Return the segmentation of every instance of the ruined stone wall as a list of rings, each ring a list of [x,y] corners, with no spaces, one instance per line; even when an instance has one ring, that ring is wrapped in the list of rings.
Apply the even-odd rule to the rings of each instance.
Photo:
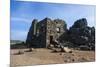
[[[47,27],[46,38],[46,44],[47,46],[51,44],[50,41],[54,41],[58,40],[61,35],[66,31],[65,22],[62,20],[58,19],[52,20],[48,19],[47,23]]]
[[[26,43],[28,47],[32,47],[32,45],[37,45],[35,44],[36,40],[36,35],[35,37],[36,33],[36,29],[38,21],[39,20],[35,19],[33,20],[31,25],[27,36]],[[31,44],[31,45],[30,46],[30,44]]]
[[[54,41],[58,39],[60,35],[61,36],[66,30],[66,28],[65,21],[59,19],[51,20],[50,18],[46,18],[38,22],[37,20],[33,20],[32,24],[28,33],[28,34],[27,38],[26,43],[30,45],[33,45],[33,47],[38,47],[36,46],[41,47],[46,47],[51,44],[50,42],[51,40]]]

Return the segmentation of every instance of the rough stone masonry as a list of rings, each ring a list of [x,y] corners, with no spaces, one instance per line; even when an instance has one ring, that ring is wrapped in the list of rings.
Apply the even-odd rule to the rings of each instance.
[[[36,19],[33,20],[30,28],[27,36],[26,44],[30,46],[28,47],[47,47],[51,44],[53,44],[53,42],[57,41],[61,35],[65,32],[66,32],[66,26],[65,21],[64,21],[60,19],[51,20],[50,18],[46,18],[44,19],[40,21],[39,21]]]

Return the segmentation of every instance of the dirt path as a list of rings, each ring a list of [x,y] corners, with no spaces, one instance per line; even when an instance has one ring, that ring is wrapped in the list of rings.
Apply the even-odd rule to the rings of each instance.
[[[17,49],[12,49],[11,52],[11,59],[10,57],[11,61],[11,67],[15,67],[21,65],[32,65],[47,64],[57,64],[64,63],[79,62],[88,62],[96,60],[95,59],[95,52],[91,51],[77,51],[75,50],[71,53],[64,53],[56,52],[58,53],[53,53],[52,50],[46,49],[40,48],[42,49],[35,49],[31,52],[24,52],[28,49],[21,49],[22,53],[23,52],[25,53],[20,55],[15,55],[16,52],[17,54],[19,50]]]

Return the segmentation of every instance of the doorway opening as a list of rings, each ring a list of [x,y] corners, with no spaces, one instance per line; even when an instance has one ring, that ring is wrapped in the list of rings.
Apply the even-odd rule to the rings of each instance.
[[[52,44],[53,38],[53,36],[50,36],[50,44]]]

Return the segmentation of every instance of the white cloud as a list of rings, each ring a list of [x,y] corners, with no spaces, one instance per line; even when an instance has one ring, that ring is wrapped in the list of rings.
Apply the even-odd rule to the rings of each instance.
[[[24,18],[12,17],[11,16],[11,21],[20,21],[26,23],[31,23],[33,21],[30,19]]]

